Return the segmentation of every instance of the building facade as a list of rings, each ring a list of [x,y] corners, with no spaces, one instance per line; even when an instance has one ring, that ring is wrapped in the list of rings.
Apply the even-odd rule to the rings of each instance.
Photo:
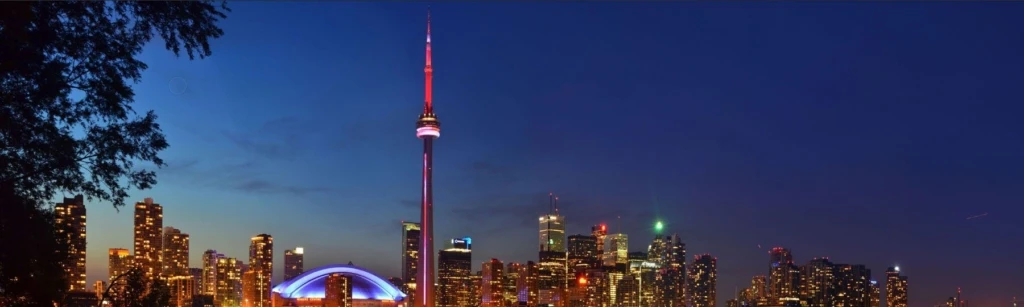
[[[69,291],[88,291],[86,283],[86,209],[84,203],[84,199],[82,195],[77,195],[73,198],[64,198],[63,202],[56,204],[54,209],[55,217],[55,223],[60,227],[56,230],[62,234],[67,246],[67,258],[62,264],[66,277],[69,282]]]
[[[202,294],[211,296],[216,296],[218,284],[217,285],[218,267],[218,260],[225,257],[223,254],[219,254],[216,250],[206,250],[202,257],[202,271],[199,292]]]
[[[471,300],[471,289],[472,261],[471,238],[467,237],[463,238],[457,238],[450,241],[451,246],[439,252],[438,259],[438,280],[436,302],[437,307],[468,307],[475,306],[476,302]]]
[[[162,257],[163,276],[171,277],[176,276],[184,276],[189,274],[189,235],[180,231],[181,230],[171,227],[167,227],[163,228]]]
[[[138,266],[143,272],[147,279],[151,280],[159,276],[163,272],[162,263],[162,245],[163,209],[161,205],[154,203],[152,198],[145,198],[143,202],[135,203],[134,216],[134,265]]]
[[[690,268],[690,287],[689,296],[692,303],[688,306],[697,307],[716,307],[717,270],[717,259],[707,254],[696,256]]]
[[[402,279],[405,285],[399,288],[404,292],[410,295],[409,301],[415,304],[415,300],[417,273],[421,235],[421,224],[413,222],[402,222]],[[412,305],[407,307],[414,307]]]
[[[226,257],[217,258],[216,274],[215,278],[216,286],[214,297],[214,304],[217,306],[239,306],[241,303],[241,298],[239,294],[241,291],[241,272],[242,266],[238,259]]]
[[[898,267],[890,267],[886,272],[886,307],[907,307],[908,301],[907,292],[907,276],[902,275]]]
[[[304,247],[297,247],[293,249],[286,250],[284,256],[285,265],[284,270],[284,281],[290,280],[297,276],[302,274],[304,271],[303,261],[304,261]]]
[[[504,282],[505,275],[504,272],[504,265],[499,259],[492,259],[482,264],[481,295],[481,307],[505,307]]]
[[[267,234],[260,234],[251,238],[249,264],[249,270],[253,272],[254,291],[253,298],[253,307],[272,307],[270,294],[272,286],[273,258],[273,237]]]

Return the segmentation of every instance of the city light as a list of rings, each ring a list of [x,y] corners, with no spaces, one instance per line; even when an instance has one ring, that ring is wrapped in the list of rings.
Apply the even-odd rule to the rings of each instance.
[[[663,228],[664,226],[662,222],[661,221],[657,221],[655,225],[655,230],[660,232]]]

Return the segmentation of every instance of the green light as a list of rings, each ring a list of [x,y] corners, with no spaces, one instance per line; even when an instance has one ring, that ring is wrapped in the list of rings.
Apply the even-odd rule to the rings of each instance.
[[[660,231],[663,229],[663,223],[661,221],[657,221],[655,225],[655,230]]]

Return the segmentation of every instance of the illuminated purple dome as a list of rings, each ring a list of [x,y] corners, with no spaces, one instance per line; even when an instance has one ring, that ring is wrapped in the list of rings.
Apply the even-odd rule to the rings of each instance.
[[[352,265],[343,265],[339,264],[320,267],[308,271],[290,280],[273,287],[272,292],[278,293],[284,298],[325,298],[325,278],[332,273],[341,273],[351,277],[352,283],[352,299],[363,299],[401,301],[407,296],[389,282],[369,271]]]

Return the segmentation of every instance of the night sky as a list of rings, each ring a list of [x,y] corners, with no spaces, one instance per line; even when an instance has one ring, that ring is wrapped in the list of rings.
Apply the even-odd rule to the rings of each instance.
[[[866,264],[881,283],[886,268],[897,264],[909,277],[911,306],[931,306],[954,294],[958,285],[974,306],[1007,306],[1013,296],[1024,297],[1023,231],[1024,151],[1024,3],[530,3],[439,3],[433,5],[434,101],[444,129],[435,146],[436,239],[473,236],[475,269],[488,258],[522,262],[537,259],[537,217],[547,211],[547,193],[558,193],[570,234],[589,232],[589,226],[603,222],[628,234],[631,251],[645,250],[653,237],[654,220],[665,220],[667,233],[680,233],[691,255],[709,253],[718,257],[720,306],[755,275],[768,273],[768,247],[790,247],[799,265],[823,255],[838,263]],[[212,249],[248,261],[249,237],[264,232],[275,237],[275,280],[281,280],[284,249],[305,246],[307,268],[351,261],[386,276],[400,275],[400,220],[418,220],[421,141],[414,137],[414,122],[422,109],[425,3],[236,2],[223,26],[227,35],[213,43],[214,56],[198,62],[175,57],[155,40],[140,57],[150,66],[136,90],[136,110],[156,110],[171,147],[162,154],[169,166],[159,171],[159,184],[152,190],[131,192],[131,203],[150,196],[164,206],[164,224],[191,234],[191,266],[198,267],[203,250]],[[88,282],[107,278],[107,248],[132,246],[132,207],[116,210],[107,203],[88,204]]]

